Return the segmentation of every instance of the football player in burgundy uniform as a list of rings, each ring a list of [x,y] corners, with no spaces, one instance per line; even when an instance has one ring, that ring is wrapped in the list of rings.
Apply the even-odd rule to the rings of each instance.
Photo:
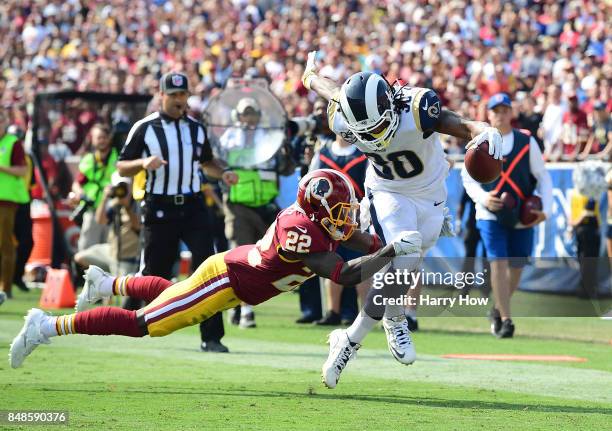
[[[322,169],[311,172],[300,181],[296,203],[280,213],[263,238],[254,245],[242,246],[230,251],[211,256],[187,279],[175,284],[162,278],[152,276],[134,277],[130,276],[114,277],[93,266],[86,272],[86,285],[77,300],[76,314],[54,317],[38,309],[31,309],[25,318],[25,324],[10,346],[9,361],[13,368],[19,367],[27,356],[40,344],[48,344],[51,336],[72,334],[142,336],[164,336],[184,327],[197,324],[220,311],[234,307],[241,301],[254,305],[261,303],[285,291],[295,289],[305,280],[315,275],[332,279],[341,284],[355,284],[370,277],[397,256],[413,253],[421,248],[420,233],[406,231],[400,240],[383,247],[377,236],[355,230],[358,204],[350,181],[340,172]],[[128,296],[143,299],[148,305],[135,312],[114,307],[100,307],[81,312],[85,305],[113,295]],[[348,247],[368,254],[364,257],[345,262],[334,252],[341,241]],[[347,352],[351,353],[355,346],[349,346]]]

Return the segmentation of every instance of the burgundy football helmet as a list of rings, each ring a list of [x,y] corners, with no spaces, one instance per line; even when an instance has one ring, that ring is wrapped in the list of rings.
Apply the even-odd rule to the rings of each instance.
[[[297,195],[297,204],[311,220],[320,223],[333,240],[344,241],[349,239],[357,226],[357,210],[359,206],[354,189],[350,181],[343,173],[330,169],[319,169],[309,173],[300,180]]]

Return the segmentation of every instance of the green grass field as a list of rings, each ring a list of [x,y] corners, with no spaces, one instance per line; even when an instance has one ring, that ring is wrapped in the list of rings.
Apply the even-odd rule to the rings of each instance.
[[[378,329],[368,336],[356,359],[346,369],[336,390],[327,390],[320,382],[320,368],[327,355],[326,340],[327,329],[293,324],[298,314],[297,296],[288,293],[256,308],[258,328],[250,331],[227,327],[225,342],[231,350],[230,354],[200,353],[198,327],[188,328],[162,339],[76,336],[54,338],[51,345],[38,348],[18,370],[11,370],[6,359],[10,341],[20,329],[25,311],[36,304],[39,294],[15,292],[15,298],[0,307],[0,395],[0,410],[68,410],[70,429],[209,430],[417,430],[580,429],[593,430],[612,428],[612,322],[593,318],[516,318],[517,332],[513,340],[498,340],[489,335],[485,318],[421,318],[422,330],[414,335],[419,360],[410,367],[398,365],[388,352],[383,331]],[[588,359],[582,363],[553,363],[478,361],[440,358],[445,353],[498,353],[574,355]],[[20,427],[0,424],[0,429],[16,429]]]

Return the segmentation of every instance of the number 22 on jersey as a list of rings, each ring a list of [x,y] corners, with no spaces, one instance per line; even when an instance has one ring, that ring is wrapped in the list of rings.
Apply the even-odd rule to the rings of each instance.
[[[256,266],[262,263],[262,256],[261,254],[269,250],[273,243],[273,238],[276,228],[276,220],[268,229],[264,236],[249,252],[248,257],[248,261],[251,266]],[[312,240],[311,236],[305,233],[293,231],[288,231],[284,249],[303,254],[308,253]],[[289,291],[295,289],[306,280],[314,275],[310,269],[305,266],[300,269],[309,275],[295,274],[290,274],[275,281],[271,284],[280,291]],[[283,261],[287,259],[279,255]],[[299,229],[299,226],[295,229]]]

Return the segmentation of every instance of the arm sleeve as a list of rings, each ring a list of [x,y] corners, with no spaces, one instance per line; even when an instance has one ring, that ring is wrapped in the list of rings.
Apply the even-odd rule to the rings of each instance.
[[[210,161],[213,159],[212,149],[207,134],[205,127],[199,124],[198,131],[198,138],[197,136],[198,144],[202,144],[202,150],[201,150],[199,162],[202,163]]]
[[[469,196],[475,203],[479,203],[484,206],[485,205],[485,201],[488,195],[488,192],[484,190],[480,184],[470,176],[465,166],[462,169],[461,174],[465,190]]]
[[[551,218],[552,204],[552,180],[549,173],[546,169],[544,159],[536,140],[532,136],[530,139],[530,147],[529,156],[530,168],[532,175],[536,178],[537,182],[536,189],[542,200],[543,212],[546,214],[547,218]]]
[[[125,143],[118,158],[120,160],[133,160],[141,158],[145,148],[145,135],[148,125],[140,123],[136,123],[129,132]]]
[[[436,92],[430,89],[422,88],[415,93],[411,103],[411,109],[415,124],[418,130],[424,133],[433,132],[438,122],[442,108],[440,100]]]

